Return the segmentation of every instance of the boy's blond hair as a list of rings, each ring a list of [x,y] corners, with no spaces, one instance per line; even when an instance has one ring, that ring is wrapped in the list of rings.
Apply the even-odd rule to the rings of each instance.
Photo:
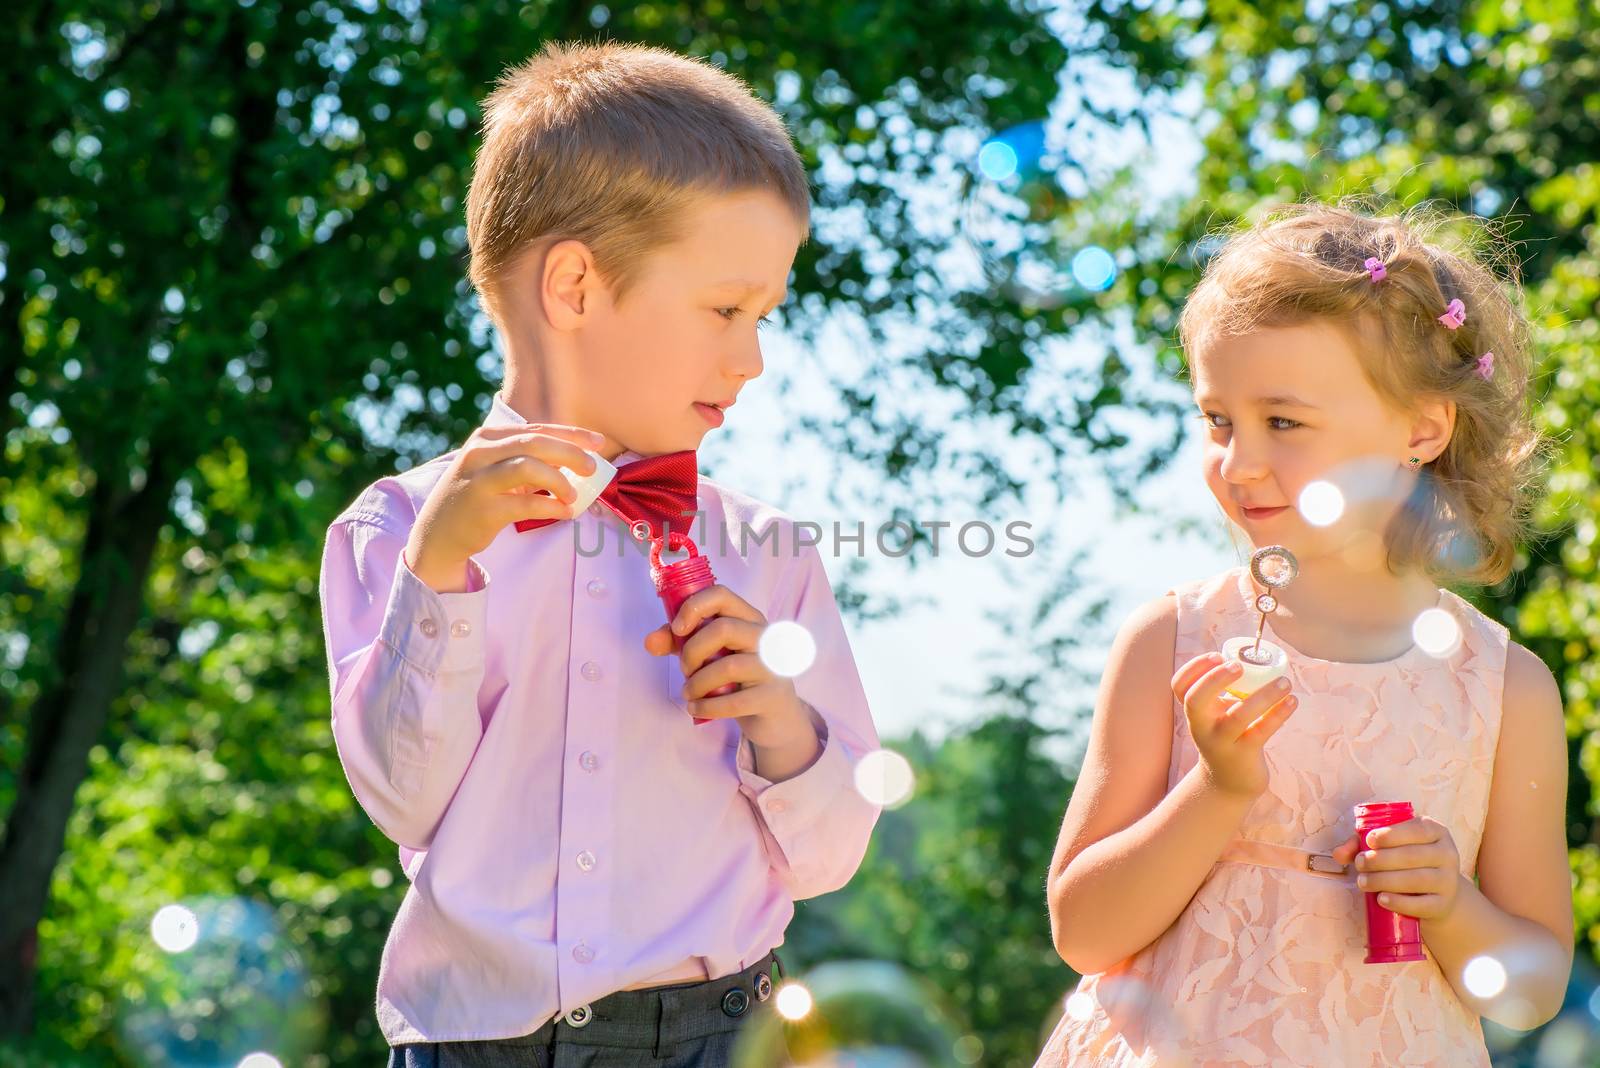
[[[507,70],[483,104],[483,135],[466,201],[471,281],[486,312],[498,323],[502,278],[522,255],[542,239],[583,241],[594,253],[598,268],[619,301],[627,292],[646,253],[681,238],[686,209],[704,194],[767,188],[791,208],[804,229],[809,229],[809,190],[806,172],[780,117],[737,77],[696,59],[644,45],[609,43],[551,43],[529,61]]]

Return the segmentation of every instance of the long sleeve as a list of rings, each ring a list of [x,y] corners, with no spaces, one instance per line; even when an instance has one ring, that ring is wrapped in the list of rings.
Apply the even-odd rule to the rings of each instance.
[[[855,766],[862,756],[878,748],[878,738],[831,586],[815,547],[806,546],[768,616],[769,622],[792,620],[804,627],[816,642],[817,654],[813,665],[794,680],[798,696],[819,714],[826,726],[822,752],[810,767],[793,778],[775,784],[755,773],[752,746],[742,741],[737,759],[742,791],[750,800],[760,820],[769,861],[796,901],[842,888],[859,868],[881,807],[867,800],[855,785]]]
[[[441,595],[419,580],[402,559],[406,536],[401,520],[376,506],[363,510],[359,506],[336,521],[329,530],[321,566],[320,591],[332,694],[332,727],[338,754],[357,801],[377,826],[405,850],[426,851],[484,732],[477,702],[485,664],[484,630],[488,577],[475,561],[469,562],[474,590]],[[372,490],[363,500],[377,504],[383,494]]]

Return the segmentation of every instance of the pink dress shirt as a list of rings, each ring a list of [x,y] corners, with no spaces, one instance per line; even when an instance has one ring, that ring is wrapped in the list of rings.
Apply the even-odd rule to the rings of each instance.
[[[794,684],[827,725],[820,757],[796,777],[775,785],[758,775],[735,720],[696,726],[686,712],[679,660],[645,653],[643,636],[666,620],[642,553],[622,541],[620,520],[598,503],[572,521],[518,534],[510,525],[469,564],[472,590],[441,595],[420,581],[403,562],[402,551],[415,516],[454,452],[369,486],[330,526],[320,584],[337,751],[357,800],[376,825],[395,842],[410,883],[386,940],[377,983],[377,1019],[389,1044],[514,1037],[609,993],[642,983],[735,973],[781,944],[796,901],[840,888],[855,874],[879,811],[854,788],[854,763],[879,744],[831,588],[816,548],[797,544],[790,516],[704,478],[693,535],[720,581],[773,620],[796,620],[816,639],[817,660]],[[485,426],[523,423],[497,392]]]

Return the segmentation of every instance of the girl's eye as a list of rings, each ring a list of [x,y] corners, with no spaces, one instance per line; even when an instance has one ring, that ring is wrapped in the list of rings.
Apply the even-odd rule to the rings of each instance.
[[[1299,422],[1286,417],[1270,416],[1267,420],[1269,427],[1275,430],[1289,430],[1302,426]],[[1228,425],[1226,417],[1216,413],[1204,412],[1199,416],[1207,426],[1214,429],[1223,429]],[[1221,422],[1212,422],[1213,419],[1221,420]]]

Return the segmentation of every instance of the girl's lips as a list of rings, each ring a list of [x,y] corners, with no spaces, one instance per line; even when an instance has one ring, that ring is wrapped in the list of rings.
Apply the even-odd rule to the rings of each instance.
[[[1288,510],[1288,505],[1271,508],[1243,508],[1242,511],[1246,518],[1257,521],[1268,519]]]
[[[722,411],[710,405],[697,402],[693,405],[713,427],[722,427],[725,417]]]

